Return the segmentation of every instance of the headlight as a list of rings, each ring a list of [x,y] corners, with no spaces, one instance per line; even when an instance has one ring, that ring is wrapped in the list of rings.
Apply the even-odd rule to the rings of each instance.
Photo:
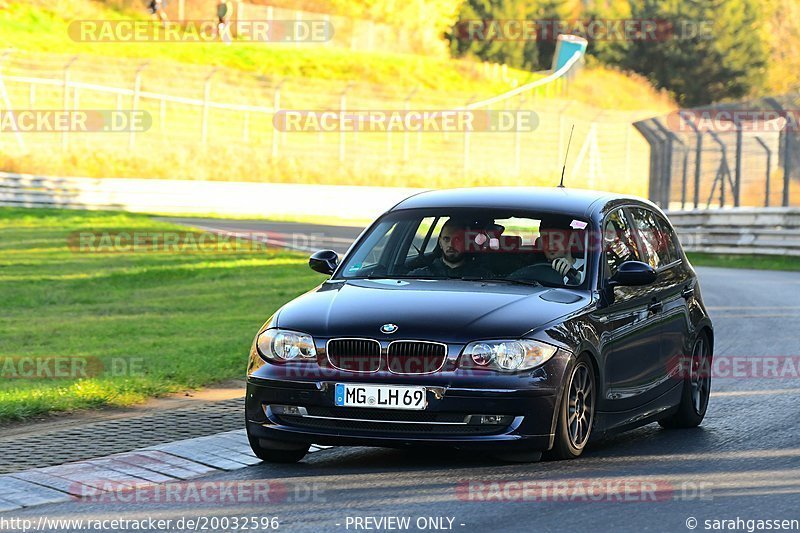
[[[555,354],[557,348],[553,346],[534,340],[523,339],[520,340],[482,341],[469,343],[463,351],[460,366],[470,368],[484,368],[494,370],[510,372],[528,370],[544,364]]]
[[[268,361],[276,361],[307,360],[316,358],[316,351],[314,346],[314,342],[311,336],[302,333],[274,328],[266,330],[260,334],[257,340],[257,348],[261,356]]]

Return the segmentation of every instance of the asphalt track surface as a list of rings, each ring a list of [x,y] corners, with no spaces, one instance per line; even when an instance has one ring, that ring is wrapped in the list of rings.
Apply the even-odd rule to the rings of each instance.
[[[453,451],[397,450],[370,448],[334,448],[312,454],[298,465],[258,465],[201,479],[240,487],[269,481],[271,501],[250,502],[248,496],[238,496],[235,504],[212,496],[199,503],[196,498],[180,497],[181,502],[69,502],[4,513],[0,517],[111,519],[226,517],[278,517],[280,531],[323,531],[422,530],[428,517],[439,518],[444,526],[457,531],[693,531],[757,531],[768,527],[762,520],[800,520],[800,380],[796,377],[800,339],[800,273],[698,268],[704,297],[716,327],[716,359],[730,363],[721,369],[714,379],[709,410],[700,429],[670,431],[653,424],[595,443],[578,460],[517,465],[504,464],[485,456]],[[253,222],[204,220],[200,226],[242,230],[321,234],[337,238],[352,238],[359,229]],[[795,356],[794,368],[782,366],[777,374],[757,365],[776,356]],[[388,517],[409,517],[409,525],[387,521]],[[737,520],[722,525],[711,520]],[[347,244],[331,240],[342,250]],[[769,522],[774,531],[781,523]]]

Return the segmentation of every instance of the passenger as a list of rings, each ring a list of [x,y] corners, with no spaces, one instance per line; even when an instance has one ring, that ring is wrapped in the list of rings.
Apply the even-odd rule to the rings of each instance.
[[[441,256],[436,258],[429,266],[418,268],[409,272],[408,276],[429,277],[492,277],[492,272],[477,264],[474,259],[466,253],[465,235],[467,234],[468,225],[451,218],[442,226],[438,239],[438,246],[441,252]]]

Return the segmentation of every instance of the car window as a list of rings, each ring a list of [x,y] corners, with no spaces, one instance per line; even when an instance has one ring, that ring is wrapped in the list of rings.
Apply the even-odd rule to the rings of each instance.
[[[677,259],[677,253],[670,232],[666,230],[665,225],[653,211],[643,208],[631,208],[630,211],[637,231],[644,247],[643,259],[655,269],[671,263]]]
[[[427,254],[433,252],[436,246],[438,231],[438,227],[445,221],[440,217],[425,217],[420,221],[410,247],[407,253],[407,257],[415,257],[421,254]]]
[[[678,240],[673,229],[667,221],[660,216],[656,216],[656,220],[660,229],[660,234],[664,240],[663,247],[664,245],[665,261],[667,264],[679,260],[681,257],[678,248]]]
[[[622,209],[618,209],[607,216],[604,224],[603,237],[603,243],[605,259],[606,277],[611,277],[616,273],[622,263],[632,260],[642,260],[629,222]]]
[[[369,270],[373,268],[379,263],[387,245],[399,224],[387,222],[382,222],[377,229],[370,234],[366,242],[360,247],[356,251],[353,257],[349,262],[347,272],[352,275],[357,274],[364,270]]]
[[[521,210],[486,208],[427,208],[391,212],[382,217],[349,254],[337,276],[348,279],[396,276],[424,279],[458,278],[464,281],[474,281],[483,279],[504,280],[517,284],[579,287],[585,284],[589,233],[587,221],[569,214],[549,213]]]
[[[521,246],[534,246],[539,233],[540,221],[534,219],[514,217],[513,218],[501,219],[495,220],[495,223],[503,228],[502,235],[505,237],[517,237]]]
[[[629,208],[632,220],[643,246],[642,255],[642,260],[646,262],[655,269],[659,268],[662,264],[666,264],[661,257],[664,252],[660,243],[660,230],[655,220],[654,214],[649,210],[638,208]]]

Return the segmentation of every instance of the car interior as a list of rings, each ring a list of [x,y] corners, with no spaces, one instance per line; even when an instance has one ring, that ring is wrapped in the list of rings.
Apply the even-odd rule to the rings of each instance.
[[[542,240],[539,230],[540,220],[509,216],[478,219],[465,219],[464,225],[468,260],[473,261],[499,278],[506,278],[523,268],[535,265],[546,267],[535,277],[537,281],[558,285],[564,283],[550,268],[542,247]],[[382,242],[375,243],[370,253],[358,266],[358,276],[380,277],[385,276],[404,276],[416,269],[427,266],[443,254],[437,241],[442,226],[450,217],[440,216],[399,222],[387,232]],[[585,259],[585,229],[565,229],[563,238],[569,245],[571,255],[578,261]]]

